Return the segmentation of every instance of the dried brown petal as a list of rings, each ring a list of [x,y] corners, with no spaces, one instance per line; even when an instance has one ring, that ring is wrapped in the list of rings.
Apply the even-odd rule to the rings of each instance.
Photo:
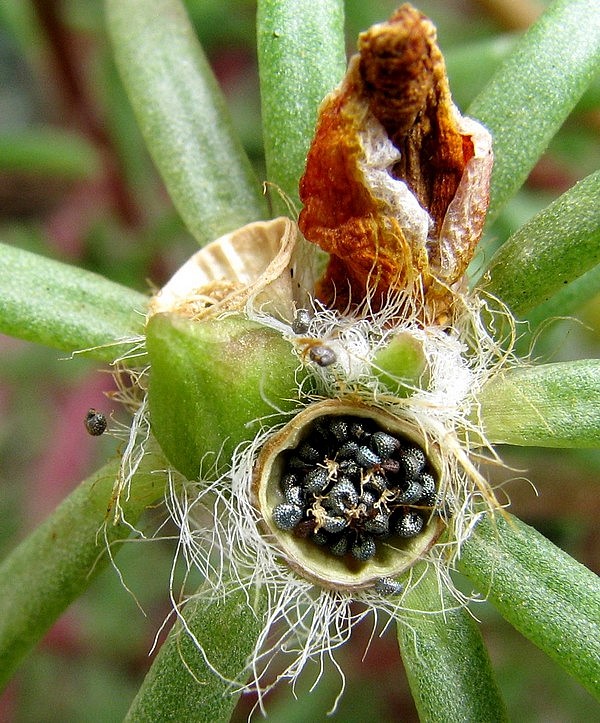
[[[424,299],[423,316],[433,320],[450,311],[452,296],[450,287],[461,280],[481,234],[487,208],[492,160],[491,139],[487,131],[475,121],[462,117],[451,101],[443,58],[437,46],[435,28],[425,16],[406,3],[386,23],[375,25],[359,37],[359,54],[352,57],[344,81],[323,102],[299,193],[304,204],[299,223],[302,234],[331,254],[329,266],[317,289],[323,301],[340,309],[368,298],[376,309],[391,292],[406,290]]]

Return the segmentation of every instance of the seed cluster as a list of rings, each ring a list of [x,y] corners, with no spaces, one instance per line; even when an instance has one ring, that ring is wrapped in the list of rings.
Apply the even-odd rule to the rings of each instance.
[[[367,561],[376,554],[378,542],[391,537],[412,538],[420,533],[437,502],[437,484],[434,472],[422,448],[411,441],[391,434],[381,429],[374,420],[351,416],[322,416],[315,421],[308,435],[295,449],[288,452],[280,482],[280,488],[286,500],[272,510],[272,520],[279,529],[292,532],[295,536],[307,539],[338,557],[349,555],[359,561]]]

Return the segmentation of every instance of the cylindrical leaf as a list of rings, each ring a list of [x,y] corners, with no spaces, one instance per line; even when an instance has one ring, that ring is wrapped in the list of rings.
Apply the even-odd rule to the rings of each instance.
[[[505,302],[513,312],[520,315],[547,301],[564,286],[580,276],[600,262],[600,171],[589,176],[567,192],[522,227],[508,239],[492,259],[486,273],[489,282],[484,288]]]
[[[118,66],[149,149],[175,205],[192,234],[203,244],[249,222],[265,217],[267,211],[260,187],[232,127],[224,101],[180,0],[106,0],[108,25]]]
[[[120,340],[138,336],[143,332],[143,321],[148,299],[144,295],[108,280],[94,273],[73,267],[8,245],[0,244],[0,332],[69,352],[76,350],[89,349],[86,355],[101,360],[112,361],[129,348],[132,344],[115,344]]]
[[[260,611],[253,612],[248,606],[244,592],[238,591],[229,594],[221,601],[208,604],[200,598],[187,603],[184,613],[186,625],[202,646],[206,660],[181,623],[177,622],[156,658],[125,719],[129,723],[145,723],[149,721],[206,721],[212,723],[224,723],[229,720],[239,695],[207,665],[206,659],[221,675],[233,679],[243,670],[262,627]]]
[[[600,17],[597,0],[555,0],[535,25],[527,32],[484,89],[469,107],[469,114],[481,121],[491,130],[494,138],[495,165],[492,180],[492,196],[488,217],[494,217],[521,186],[553,136],[576,104],[597,71],[600,60]]]
[[[119,461],[110,462],[75,489],[45,522],[18,546],[0,565],[0,684],[6,682],[21,660],[41,638],[56,619],[89,585],[94,576],[105,567],[109,559],[106,545],[128,537],[143,510],[164,496],[165,478],[151,472],[164,467],[164,458],[154,455],[146,455],[132,482],[131,493],[120,501],[126,522],[114,525],[108,516],[112,501],[113,488],[118,472]],[[105,522],[106,537],[102,534]]]
[[[422,345],[413,335],[401,333],[393,337],[388,344],[377,352],[374,357],[372,367],[374,375],[393,393],[400,396],[407,396],[413,388],[426,388],[429,377],[427,362]]]
[[[411,689],[421,720],[430,723],[447,723],[451,721],[465,721],[494,723],[508,720],[506,710],[495,682],[488,655],[476,623],[464,608],[456,609],[456,601],[440,590],[437,576],[431,570],[404,598],[403,604],[415,611],[406,615],[398,626],[398,636],[402,657]],[[447,608],[444,613],[439,612],[441,608]]]
[[[484,519],[463,547],[458,567],[495,606],[513,626],[555,660],[593,694],[600,698],[600,582],[597,576],[554,545],[533,529],[512,516],[505,519],[499,514],[494,520]]]
[[[479,396],[480,412],[486,436],[490,442],[530,446],[565,447],[600,447],[600,360],[581,360],[579,361],[540,365],[529,368],[517,368],[497,376],[483,388]]]
[[[298,362],[290,346],[277,332],[238,316],[232,316],[213,321],[195,322],[173,314],[155,314],[147,324],[147,348],[151,364],[149,400],[153,432],[170,462],[189,479],[197,479],[201,466],[205,470],[218,463],[219,467],[228,464],[238,443],[252,439],[258,434],[266,417],[272,426],[277,420],[277,412],[292,409],[298,396],[296,377]]]
[[[305,166],[307,153],[314,131],[318,107],[323,98],[342,78],[345,67],[345,57],[343,27],[343,1],[337,0],[259,0],[257,21],[258,35],[258,50],[264,138],[268,180],[276,186],[271,195],[276,212],[290,214],[286,202],[278,195],[278,188],[297,206],[298,202],[298,185]]]

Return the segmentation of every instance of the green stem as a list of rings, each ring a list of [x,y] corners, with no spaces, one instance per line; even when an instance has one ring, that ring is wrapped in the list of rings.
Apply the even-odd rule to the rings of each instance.
[[[78,486],[51,515],[48,519],[7,556],[0,566],[0,684],[4,684],[23,658],[36,644],[59,616],[89,585],[91,581],[108,563],[107,546],[128,537],[144,509],[163,497],[165,482],[164,476],[152,474],[152,470],[164,468],[164,460],[154,455],[146,455],[132,482],[131,493],[121,502],[126,523],[113,524],[109,516],[119,461],[112,461]]]
[[[498,514],[494,520],[484,519],[463,547],[459,568],[478,588],[513,626],[556,661],[595,696],[600,697],[600,582],[597,576],[554,545],[532,528],[512,516],[507,515],[507,520]]]
[[[507,714],[493,675],[487,651],[476,623],[464,608],[456,608],[456,601],[440,590],[439,583],[433,571],[429,570],[403,600],[403,604],[410,610],[398,625],[398,639],[409,683],[421,720],[428,723],[458,721],[494,723],[507,720]],[[418,577],[423,568],[416,568],[414,572]]]
[[[107,21],[118,67],[150,152],[177,209],[191,232],[202,245],[246,223],[266,217],[266,204],[249,162],[234,132],[224,99],[201,48],[182,3],[178,0],[106,0]]]
[[[258,51],[264,138],[268,180],[276,186],[272,194],[272,202],[277,212],[289,215],[289,209],[279,190],[297,207],[299,203],[298,185],[306,163],[306,157],[314,131],[318,107],[324,97],[342,78],[346,62],[345,57],[343,27],[344,20],[343,1],[337,0],[259,0],[257,17]]]
[[[89,349],[85,356],[110,362],[131,348],[131,342],[117,343],[121,340],[139,336],[143,331],[147,297],[137,292],[110,281],[94,273],[70,266],[8,245],[0,244],[0,332],[23,339],[67,351]]]

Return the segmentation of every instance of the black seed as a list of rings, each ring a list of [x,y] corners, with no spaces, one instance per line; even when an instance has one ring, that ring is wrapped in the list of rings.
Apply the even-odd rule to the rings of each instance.
[[[420,483],[423,488],[423,494],[421,498],[421,504],[432,507],[438,503],[438,497],[435,485],[435,479],[431,474],[424,472],[419,478]]]
[[[340,418],[334,418],[329,425],[329,429],[330,431],[339,443],[343,443],[348,439],[349,433],[349,425],[344,419]]]
[[[377,579],[374,587],[376,592],[385,596],[396,595],[402,592],[404,586],[399,582],[389,577]]]
[[[400,447],[400,442],[394,437],[382,431],[377,431],[371,436],[370,443],[371,448],[380,456],[383,461],[391,457],[394,452]]]
[[[326,515],[323,522],[323,528],[329,533],[339,533],[343,531],[347,526],[347,521],[342,517],[335,515]]]
[[[341,472],[346,476],[350,478],[354,477],[358,477],[360,474],[360,468],[357,463],[353,460],[345,460],[340,463],[339,467]]]
[[[294,320],[292,324],[292,331],[296,334],[305,334],[308,330],[310,322],[310,315],[307,309],[300,308],[296,312]]]
[[[322,546],[328,544],[330,540],[330,538],[326,531],[321,528],[313,533],[311,539],[316,545]]]
[[[420,533],[424,525],[424,519],[419,515],[413,512],[409,512],[402,515],[396,522],[394,530],[397,535],[404,538],[410,538],[415,536]]]
[[[330,508],[339,513],[343,513],[348,509],[355,507],[358,502],[358,494],[353,484],[343,480],[337,482],[332,488],[328,496],[328,500]]]
[[[366,561],[374,557],[376,550],[375,541],[370,536],[364,535],[354,543],[351,549],[351,552],[354,558],[360,561]]]
[[[388,484],[384,475],[379,473],[373,473],[368,475],[365,479],[363,483],[363,488],[373,490],[380,495],[388,488]]]
[[[99,436],[103,434],[107,427],[107,421],[104,414],[92,408],[87,412],[84,422],[87,432],[92,436]]]
[[[350,429],[349,429],[351,436],[358,440],[363,440],[367,433],[365,425],[359,422],[354,422],[350,424]]]
[[[320,461],[322,457],[322,453],[311,444],[308,442],[303,442],[297,451],[300,458],[305,461],[312,463],[316,463]]]
[[[306,490],[299,486],[290,486],[284,493],[285,498],[287,502],[291,504],[299,507],[303,507],[305,502]]]
[[[284,503],[276,506],[273,510],[272,517],[275,524],[280,530],[292,530],[300,521],[302,519],[303,513],[301,508],[288,503]]]
[[[310,492],[315,493],[322,492],[327,487],[329,480],[327,470],[319,467],[308,472],[304,480],[304,485]]]
[[[414,504],[420,500],[423,494],[423,487],[416,481],[412,479],[408,481],[407,487],[396,499],[396,503],[408,505]]]
[[[336,362],[337,358],[335,352],[325,345],[312,346],[309,352],[309,356],[312,361],[323,367],[326,367]]]
[[[372,510],[377,499],[376,495],[369,491],[365,490],[359,497],[358,503],[364,506],[366,514]]]
[[[360,466],[364,468],[368,468],[378,464],[381,462],[381,458],[367,446],[361,446],[356,453],[356,461]]]
[[[381,512],[378,513],[372,518],[366,521],[363,526],[367,532],[378,535],[382,535],[389,532],[389,516]]]
[[[341,445],[336,456],[339,461],[350,459],[354,461],[359,448],[358,444],[353,441],[349,441]]]
[[[330,545],[330,550],[332,554],[339,557],[343,556],[347,553],[348,549],[348,540],[346,536],[342,536]]]
[[[417,477],[423,468],[423,464],[413,455],[411,451],[405,451],[400,454],[399,459],[401,467],[404,471],[406,479],[409,480]]]
[[[288,473],[284,474],[280,481],[280,487],[282,491],[285,495],[288,490],[293,487],[298,486],[299,482],[299,478],[296,474]]]
[[[310,464],[303,460],[297,455],[292,455],[288,461],[288,468],[296,470],[305,470],[309,468]]]
[[[330,430],[329,426],[328,417],[321,417],[316,420],[314,424],[314,428],[312,436],[317,436],[321,440],[327,440],[330,435]]]

